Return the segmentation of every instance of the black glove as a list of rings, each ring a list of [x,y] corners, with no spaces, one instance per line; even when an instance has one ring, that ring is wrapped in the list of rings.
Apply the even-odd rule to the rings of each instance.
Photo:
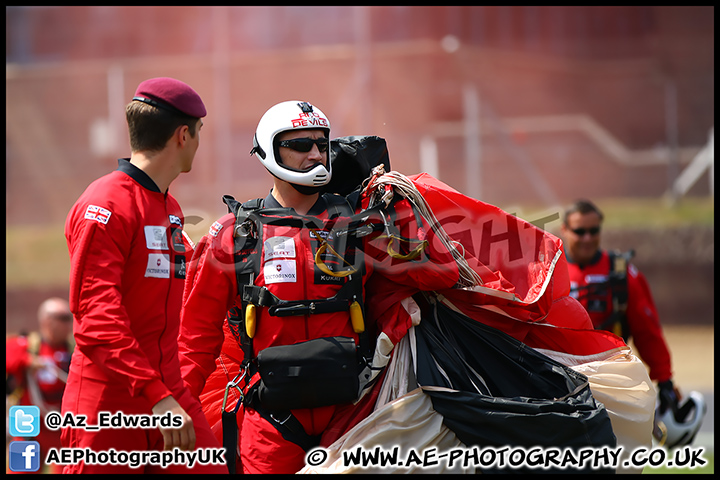
[[[660,404],[660,414],[663,414],[670,407],[673,411],[677,410],[678,403],[678,399],[676,394],[672,380],[668,380],[666,381],[658,383],[658,387],[659,393],[658,393]]]

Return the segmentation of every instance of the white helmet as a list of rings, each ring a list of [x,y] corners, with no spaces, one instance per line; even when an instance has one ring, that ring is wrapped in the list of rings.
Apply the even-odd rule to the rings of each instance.
[[[253,141],[254,146],[250,153],[254,153],[270,173],[276,177],[289,183],[306,187],[320,187],[330,182],[331,176],[331,164],[328,156],[327,167],[319,163],[303,171],[290,168],[282,164],[274,140],[279,133],[292,130],[313,129],[320,129],[325,131],[325,135],[329,141],[330,127],[330,122],[322,111],[307,102],[295,101],[286,101],[273,106],[263,115],[258,124]]]
[[[696,391],[692,391],[675,407],[666,408],[665,412],[661,414],[659,403],[655,412],[653,435],[661,446],[669,448],[691,444],[700,428],[707,409],[704,397],[702,394]]]

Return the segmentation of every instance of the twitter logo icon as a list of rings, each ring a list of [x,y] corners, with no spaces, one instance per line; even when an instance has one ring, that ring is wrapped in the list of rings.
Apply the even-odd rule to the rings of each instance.
[[[19,437],[34,437],[38,435],[40,430],[40,409],[36,406],[20,405],[11,407],[9,413],[9,432],[12,436]]]

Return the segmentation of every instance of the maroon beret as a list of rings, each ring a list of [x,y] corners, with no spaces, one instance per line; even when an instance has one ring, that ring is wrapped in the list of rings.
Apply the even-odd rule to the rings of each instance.
[[[177,113],[182,113],[194,117],[200,118],[206,116],[206,109],[200,97],[190,86],[183,82],[173,78],[165,77],[159,77],[146,80],[139,84],[139,85],[132,100],[137,100]]]

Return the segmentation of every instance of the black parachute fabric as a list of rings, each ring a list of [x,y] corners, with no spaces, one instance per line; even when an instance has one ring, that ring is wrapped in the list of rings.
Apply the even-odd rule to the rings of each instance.
[[[606,408],[592,396],[587,377],[557,362],[498,330],[471,319],[438,302],[425,306],[421,323],[415,330],[417,350],[417,377],[419,385],[445,387],[452,390],[424,390],[432,398],[433,408],[444,417],[443,421],[467,447],[522,447],[528,451],[531,447],[566,449],[575,452],[582,448],[615,448],[617,443]],[[569,468],[553,465],[548,469],[500,467],[496,465],[486,469],[482,467],[482,473],[613,473],[612,469],[600,470]]]
[[[336,193],[345,196],[352,192],[370,175],[373,168],[379,164],[383,164],[386,172],[390,172],[390,163],[386,140],[377,136],[348,136],[335,138],[330,141],[330,160],[332,167],[332,174],[331,181],[324,187],[326,192]]]

